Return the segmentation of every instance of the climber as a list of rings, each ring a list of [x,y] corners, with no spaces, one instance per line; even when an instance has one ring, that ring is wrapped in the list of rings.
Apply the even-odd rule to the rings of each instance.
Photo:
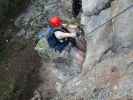
[[[66,28],[64,23],[63,25],[63,22],[61,18],[57,16],[52,17],[49,21],[48,20],[50,27],[48,31],[48,33],[47,40],[50,47],[55,49],[55,51],[59,51],[61,53],[69,44],[70,43],[73,45],[71,46],[75,46],[76,42],[75,43],[76,32],[69,32],[67,28]]]

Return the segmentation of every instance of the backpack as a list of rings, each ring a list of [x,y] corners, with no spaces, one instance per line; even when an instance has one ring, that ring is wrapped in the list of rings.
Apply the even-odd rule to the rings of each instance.
[[[63,42],[59,42],[61,41],[59,40],[55,37],[54,32],[59,31],[65,32],[65,29],[61,28],[63,29],[57,29],[49,28],[48,30],[47,41],[49,45],[50,48],[54,48],[56,52],[57,51],[62,52],[67,45],[68,45],[69,41],[64,39],[63,40],[62,38]]]

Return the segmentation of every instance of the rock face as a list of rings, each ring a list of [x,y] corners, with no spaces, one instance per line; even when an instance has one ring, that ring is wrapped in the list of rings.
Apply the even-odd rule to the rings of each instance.
[[[60,16],[64,19],[67,20],[72,18],[71,11],[72,13],[71,8],[72,10],[71,5],[71,0],[68,0],[67,2],[64,0],[59,0],[61,1],[55,0],[50,1],[46,0],[37,0],[39,1],[35,0],[35,1],[33,0],[29,6],[27,8],[25,12],[20,15],[17,19],[15,23],[16,26],[21,29],[19,33],[18,31],[18,36],[24,36],[26,38],[31,38],[34,34],[35,36],[37,32],[42,31],[46,31],[47,26],[48,28],[48,24],[47,22],[50,17],[54,16],[58,15],[56,16]],[[67,8],[69,9],[66,9]]]
[[[59,100],[72,100],[76,98],[80,100],[126,100],[133,99],[133,77],[132,79],[133,73],[132,69],[133,65],[133,7],[119,16],[105,24],[94,32],[90,32],[98,26],[102,24],[120,12],[124,9],[133,4],[133,0],[82,0],[82,6],[81,23],[84,27],[85,34],[87,42],[87,49],[86,56],[85,60],[83,64],[81,73],[76,74],[74,77],[71,77],[71,70],[76,70],[77,66],[76,64],[66,62],[62,58],[63,63],[57,60],[56,64],[50,61],[46,62],[43,58],[43,65],[40,69],[39,73],[41,78],[43,82],[39,86],[35,92],[35,93],[39,91],[40,94],[44,100],[48,99]],[[27,9],[25,13],[21,14],[16,20],[15,25],[21,30],[17,34],[17,36],[22,37],[28,39],[35,35],[36,32],[42,31],[46,30],[47,25],[48,27],[47,20],[48,18],[54,15],[60,15],[63,19],[68,20],[72,19],[72,0],[33,0],[31,4]],[[70,65],[73,69],[70,69]],[[34,100],[34,96],[33,98],[30,100]]]
[[[79,50],[76,48],[71,49],[71,54],[69,55],[68,53],[67,58],[60,57],[60,54],[56,52],[56,54],[54,51],[50,51],[50,53],[54,55],[54,54],[58,56],[58,58],[57,59],[53,59],[56,57],[52,57],[52,60],[47,58],[46,55],[49,55],[43,50],[48,48],[48,46],[45,39],[44,41],[42,38],[42,46],[46,47],[42,50],[40,49],[37,50],[43,51],[43,55],[42,58],[43,64],[39,71],[39,74],[41,78],[42,82],[35,91],[33,98],[30,99],[32,100],[36,99],[36,97],[46,99],[50,99],[59,94],[60,94],[62,88],[64,84],[67,81],[71,79],[75,76],[79,75],[79,73],[81,69],[81,64],[84,59],[85,46],[84,49],[83,47],[84,51],[83,53],[82,50]],[[17,19],[14,24],[20,29],[18,33],[17,34],[18,37],[22,37],[28,39],[32,38],[32,37],[36,36],[36,33],[40,31],[46,31],[48,26],[48,24],[47,22],[50,17],[57,15],[62,17],[62,19],[70,21],[72,18],[72,5],[71,0],[68,1],[62,0],[60,2],[57,0],[50,1],[44,0],[34,0],[36,1],[32,1],[31,5],[25,10],[25,12],[20,15]],[[35,95],[40,93],[41,97],[39,95],[37,96]],[[73,58],[76,58],[76,60],[73,60]],[[41,42],[39,46],[41,47]],[[77,52],[79,53],[75,53],[75,51]],[[78,59],[79,61],[79,62],[77,61]],[[69,58],[71,59],[66,59]]]
[[[132,55],[133,49],[133,29],[133,8],[130,9],[111,21],[106,24],[102,27],[91,33],[88,32],[90,32],[95,28],[106,21],[120,12],[124,9],[131,5],[133,5],[133,1],[131,0],[82,0],[82,4],[83,12],[81,18],[81,22],[84,26],[85,32],[86,32],[87,42],[87,48],[86,59],[83,65],[82,72],[82,73],[79,77],[74,79],[70,81],[65,85],[63,90],[65,94],[72,96],[76,96],[80,98],[80,97],[85,99],[82,100],[119,100],[117,99],[124,100],[132,99],[133,93],[132,83],[133,81],[132,75],[133,59]]]

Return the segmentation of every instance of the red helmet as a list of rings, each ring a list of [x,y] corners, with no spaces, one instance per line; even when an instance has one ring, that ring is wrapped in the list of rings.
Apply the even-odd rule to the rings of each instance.
[[[57,27],[61,26],[62,22],[61,18],[57,16],[52,17],[49,21],[49,24],[53,27]]]

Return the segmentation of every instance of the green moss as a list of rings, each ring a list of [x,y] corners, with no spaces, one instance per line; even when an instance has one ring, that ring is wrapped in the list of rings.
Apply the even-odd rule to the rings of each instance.
[[[4,48],[0,48],[0,64],[2,64],[6,62],[7,62],[8,57],[7,54],[7,50]]]
[[[14,88],[14,80],[2,80],[4,81],[0,81],[0,100],[9,100],[9,99]]]
[[[21,9],[20,8],[24,2],[25,1],[19,0],[13,0],[9,2],[8,8],[8,12],[7,13],[9,16],[13,14],[13,15],[19,10],[17,9]],[[12,11],[11,12],[11,10],[12,10]]]
[[[0,0],[0,16],[1,20],[0,18],[0,24],[2,22],[6,22],[8,18],[13,18],[21,12],[21,10],[23,10],[27,5],[28,3],[29,5],[30,0]]]

